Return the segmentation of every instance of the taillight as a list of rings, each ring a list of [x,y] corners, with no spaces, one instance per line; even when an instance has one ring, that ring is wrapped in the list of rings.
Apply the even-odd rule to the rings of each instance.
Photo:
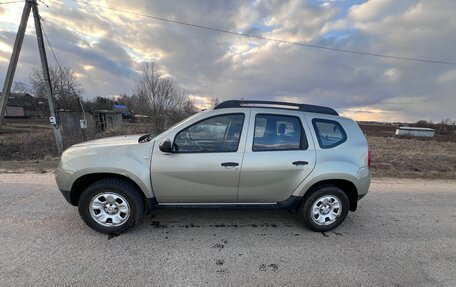
[[[368,166],[369,170],[371,166],[371,152],[369,148],[368,149]]]

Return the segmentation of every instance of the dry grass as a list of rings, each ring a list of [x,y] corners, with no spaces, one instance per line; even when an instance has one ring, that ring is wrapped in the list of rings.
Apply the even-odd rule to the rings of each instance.
[[[119,127],[117,128],[107,132],[97,135],[97,137],[116,136],[116,135],[137,134],[145,134],[150,133],[152,132],[151,125],[150,123],[124,123]]]
[[[38,160],[27,160],[19,161],[15,160],[7,161],[0,161],[0,173],[24,173],[28,172],[39,173],[44,173],[53,172],[57,166],[60,158],[56,157],[46,156],[45,158]]]
[[[29,120],[28,124],[26,120],[14,120],[3,127],[0,131],[0,161],[34,161],[43,159],[46,157],[58,157],[55,145],[54,136],[53,132],[49,125],[40,121]],[[141,134],[150,133],[150,124],[144,123],[124,123],[117,129],[102,133],[96,134],[87,139],[103,138],[117,135],[134,134]],[[64,148],[67,148],[75,144],[83,141],[82,137],[77,137],[63,136],[63,140]]]
[[[456,179],[456,142],[443,142],[432,140],[411,139],[391,137],[382,137],[368,136],[369,147],[372,153],[372,166],[371,170],[374,176],[389,177],[429,178],[437,178]]]

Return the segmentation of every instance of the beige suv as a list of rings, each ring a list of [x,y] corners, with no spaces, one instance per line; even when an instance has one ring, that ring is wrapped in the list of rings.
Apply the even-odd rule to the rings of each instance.
[[[356,211],[358,200],[368,193],[370,181],[369,165],[370,159],[367,142],[359,127],[353,120],[339,116],[333,109],[319,106],[265,101],[228,101],[220,104],[212,110],[203,111],[188,118],[155,137],[150,135],[122,136],[96,140],[75,145],[64,152],[56,172],[56,180],[59,188],[68,202],[78,207],[81,216],[88,226],[103,233],[120,233],[133,226],[149,209],[160,208],[277,208],[296,209],[306,226],[315,231],[329,231],[343,222],[349,211]]]

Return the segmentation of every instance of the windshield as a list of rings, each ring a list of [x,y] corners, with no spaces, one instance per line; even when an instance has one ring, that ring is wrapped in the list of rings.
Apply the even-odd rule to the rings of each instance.
[[[203,111],[192,115],[192,116],[186,118],[180,121],[172,126],[168,128],[164,131],[156,135],[152,134],[147,134],[148,136],[148,141],[152,140],[154,138],[161,136],[161,135],[169,130],[179,126],[194,118],[202,113],[204,113],[207,111]]]

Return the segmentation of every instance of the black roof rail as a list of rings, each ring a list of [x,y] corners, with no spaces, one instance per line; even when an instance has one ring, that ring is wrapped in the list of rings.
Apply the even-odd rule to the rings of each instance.
[[[234,108],[253,107],[269,108],[284,109],[289,109],[298,110],[306,112],[318,113],[338,116],[339,115],[334,109],[327,107],[315,105],[303,104],[273,101],[248,100],[230,100],[223,102],[214,107],[214,109]]]

